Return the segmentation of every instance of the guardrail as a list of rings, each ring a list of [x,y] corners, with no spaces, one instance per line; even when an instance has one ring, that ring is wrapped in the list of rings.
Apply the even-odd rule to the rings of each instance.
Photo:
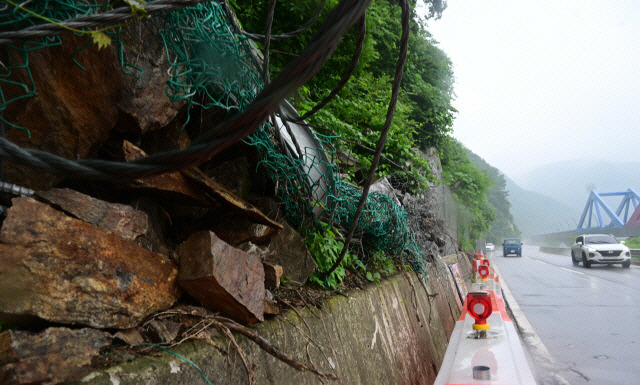
[[[561,255],[569,256],[571,251],[571,249],[567,247],[552,247],[540,246],[539,249],[542,252]]]
[[[631,256],[634,257],[640,257],[640,249],[630,249],[631,253]]]
[[[523,347],[513,321],[508,316],[502,294],[499,277],[490,267],[490,262],[483,258],[474,258],[474,272],[476,279],[465,301],[462,313],[453,330],[443,363],[436,379],[433,385],[472,384],[508,384],[535,385],[536,381],[525,355]]]

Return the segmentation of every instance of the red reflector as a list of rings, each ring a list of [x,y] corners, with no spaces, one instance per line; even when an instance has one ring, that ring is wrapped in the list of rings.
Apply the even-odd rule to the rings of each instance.
[[[484,279],[488,277],[489,275],[489,266],[487,265],[482,265],[478,267],[478,274]]]
[[[490,294],[485,291],[479,291],[477,292],[472,292],[468,293],[467,298],[467,310],[470,315],[474,318],[477,324],[486,324],[486,319],[491,315],[492,311],[492,307]]]

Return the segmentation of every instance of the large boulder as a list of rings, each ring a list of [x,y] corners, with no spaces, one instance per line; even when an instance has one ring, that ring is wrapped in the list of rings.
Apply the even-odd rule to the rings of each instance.
[[[14,316],[36,316],[52,322],[91,326],[97,328],[115,328],[124,329],[136,326],[146,317],[152,313],[170,308],[180,295],[176,280],[178,273],[176,266],[164,256],[150,251],[112,232],[71,217],[47,205],[30,198],[14,198],[0,234],[0,312]]]
[[[265,276],[262,263],[258,257],[231,246],[209,231],[203,231],[190,236],[180,247],[180,267],[179,282],[186,292],[208,309],[224,313],[241,322],[251,325],[263,320],[265,288],[264,283]]]

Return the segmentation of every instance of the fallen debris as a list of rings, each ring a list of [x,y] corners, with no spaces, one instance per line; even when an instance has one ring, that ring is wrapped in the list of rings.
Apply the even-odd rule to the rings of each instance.
[[[208,309],[222,312],[243,323],[251,325],[264,320],[264,271],[262,263],[259,258],[231,246],[216,236],[213,232],[205,231],[191,235],[180,247],[180,264],[179,283],[190,295]]]

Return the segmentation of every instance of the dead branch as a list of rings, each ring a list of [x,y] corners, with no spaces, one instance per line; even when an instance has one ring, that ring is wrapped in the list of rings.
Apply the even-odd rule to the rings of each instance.
[[[249,385],[252,385],[255,379],[255,373],[252,368],[253,364],[242,348],[238,344],[230,329],[222,322],[220,322],[217,320],[213,320],[212,323],[220,332],[226,336],[228,340],[232,343],[239,355],[242,361],[244,366],[247,373],[248,381]]]
[[[307,371],[329,380],[336,380],[339,378],[332,375],[323,373],[311,367],[289,355],[283,352],[274,346],[268,341],[248,328],[237,323],[229,319],[222,317],[216,317],[220,322],[230,330],[239,333],[243,335],[257,344],[264,350],[293,368],[299,371]]]

